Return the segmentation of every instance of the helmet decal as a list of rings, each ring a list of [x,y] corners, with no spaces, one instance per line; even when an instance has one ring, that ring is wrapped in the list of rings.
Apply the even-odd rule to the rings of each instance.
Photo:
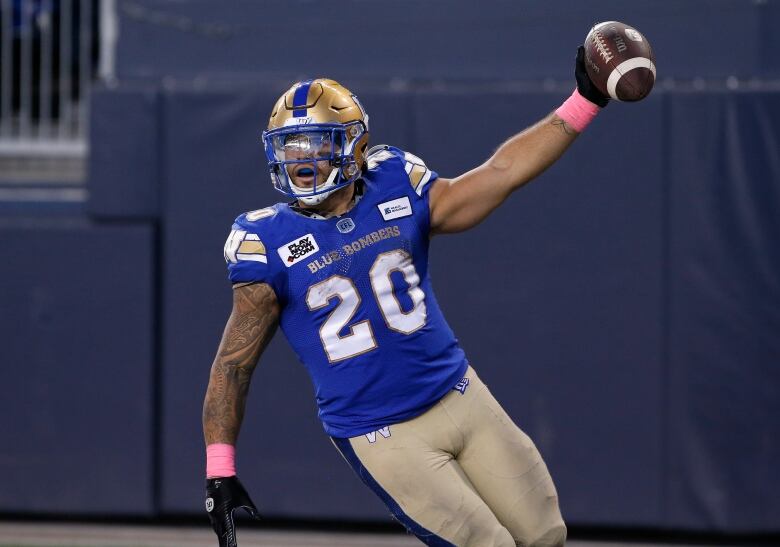
[[[306,80],[308,81],[301,82],[295,92],[293,99],[293,117],[299,118],[300,117],[305,117],[307,112],[307,97],[313,80]]]

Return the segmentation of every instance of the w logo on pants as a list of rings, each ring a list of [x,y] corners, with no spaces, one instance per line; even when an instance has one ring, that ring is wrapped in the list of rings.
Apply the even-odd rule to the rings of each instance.
[[[391,434],[389,426],[385,426],[379,430],[365,434],[365,436],[369,443],[375,443],[377,439],[377,432],[384,438],[390,438]]]

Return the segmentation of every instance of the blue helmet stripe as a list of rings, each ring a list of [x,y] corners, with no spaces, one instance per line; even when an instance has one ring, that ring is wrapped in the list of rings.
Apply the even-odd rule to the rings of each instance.
[[[293,100],[293,109],[294,107],[293,116],[296,117],[302,117],[306,115],[307,109],[300,107],[305,107],[307,103],[307,96],[313,80],[308,80],[302,82],[295,92]]]

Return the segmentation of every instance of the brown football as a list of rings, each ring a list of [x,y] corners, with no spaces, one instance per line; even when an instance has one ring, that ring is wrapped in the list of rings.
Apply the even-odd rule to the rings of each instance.
[[[615,21],[608,21],[593,25],[585,40],[585,63],[588,74],[596,87],[607,96],[622,101],[639,101],[649,94],[654,85],[656,73],[655,61],[651,46],[645,37],[637,30],[623,23]]]

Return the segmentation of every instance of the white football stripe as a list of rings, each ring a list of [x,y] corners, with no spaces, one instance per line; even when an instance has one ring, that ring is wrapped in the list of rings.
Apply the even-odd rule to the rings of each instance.
[[[610,74],[607,84],[607,89],[609,94],[613,99],[620,100],[616,94],[616,87],[621,77],[630,71],[636,68],[646,68],[650,70],[655,78],[656,70],[654,63],[649,59],[642,57],[634,57],[619,64]]]
[[[267,263],[267,258],[265,255],[255,254],[237,253],[236,257],[239,260],[253,261],[258,262]]]
[[[247,231],[237,230],[233,230],[227,239],[224,250],[224,254],[228,262],[237,263],[236,253]]]
[[[377,167],[379,163],[391,158],[394,157],[393,153],[386,150],[382,150],[373,154],[369,156],[367,160],[367,164],[369,169],[373,169]]]
[[[415,190],[418,195],[422,197],[422,191],[424,187],[429,181],[432,175],[431,171],[426,169],[426,172]]]

